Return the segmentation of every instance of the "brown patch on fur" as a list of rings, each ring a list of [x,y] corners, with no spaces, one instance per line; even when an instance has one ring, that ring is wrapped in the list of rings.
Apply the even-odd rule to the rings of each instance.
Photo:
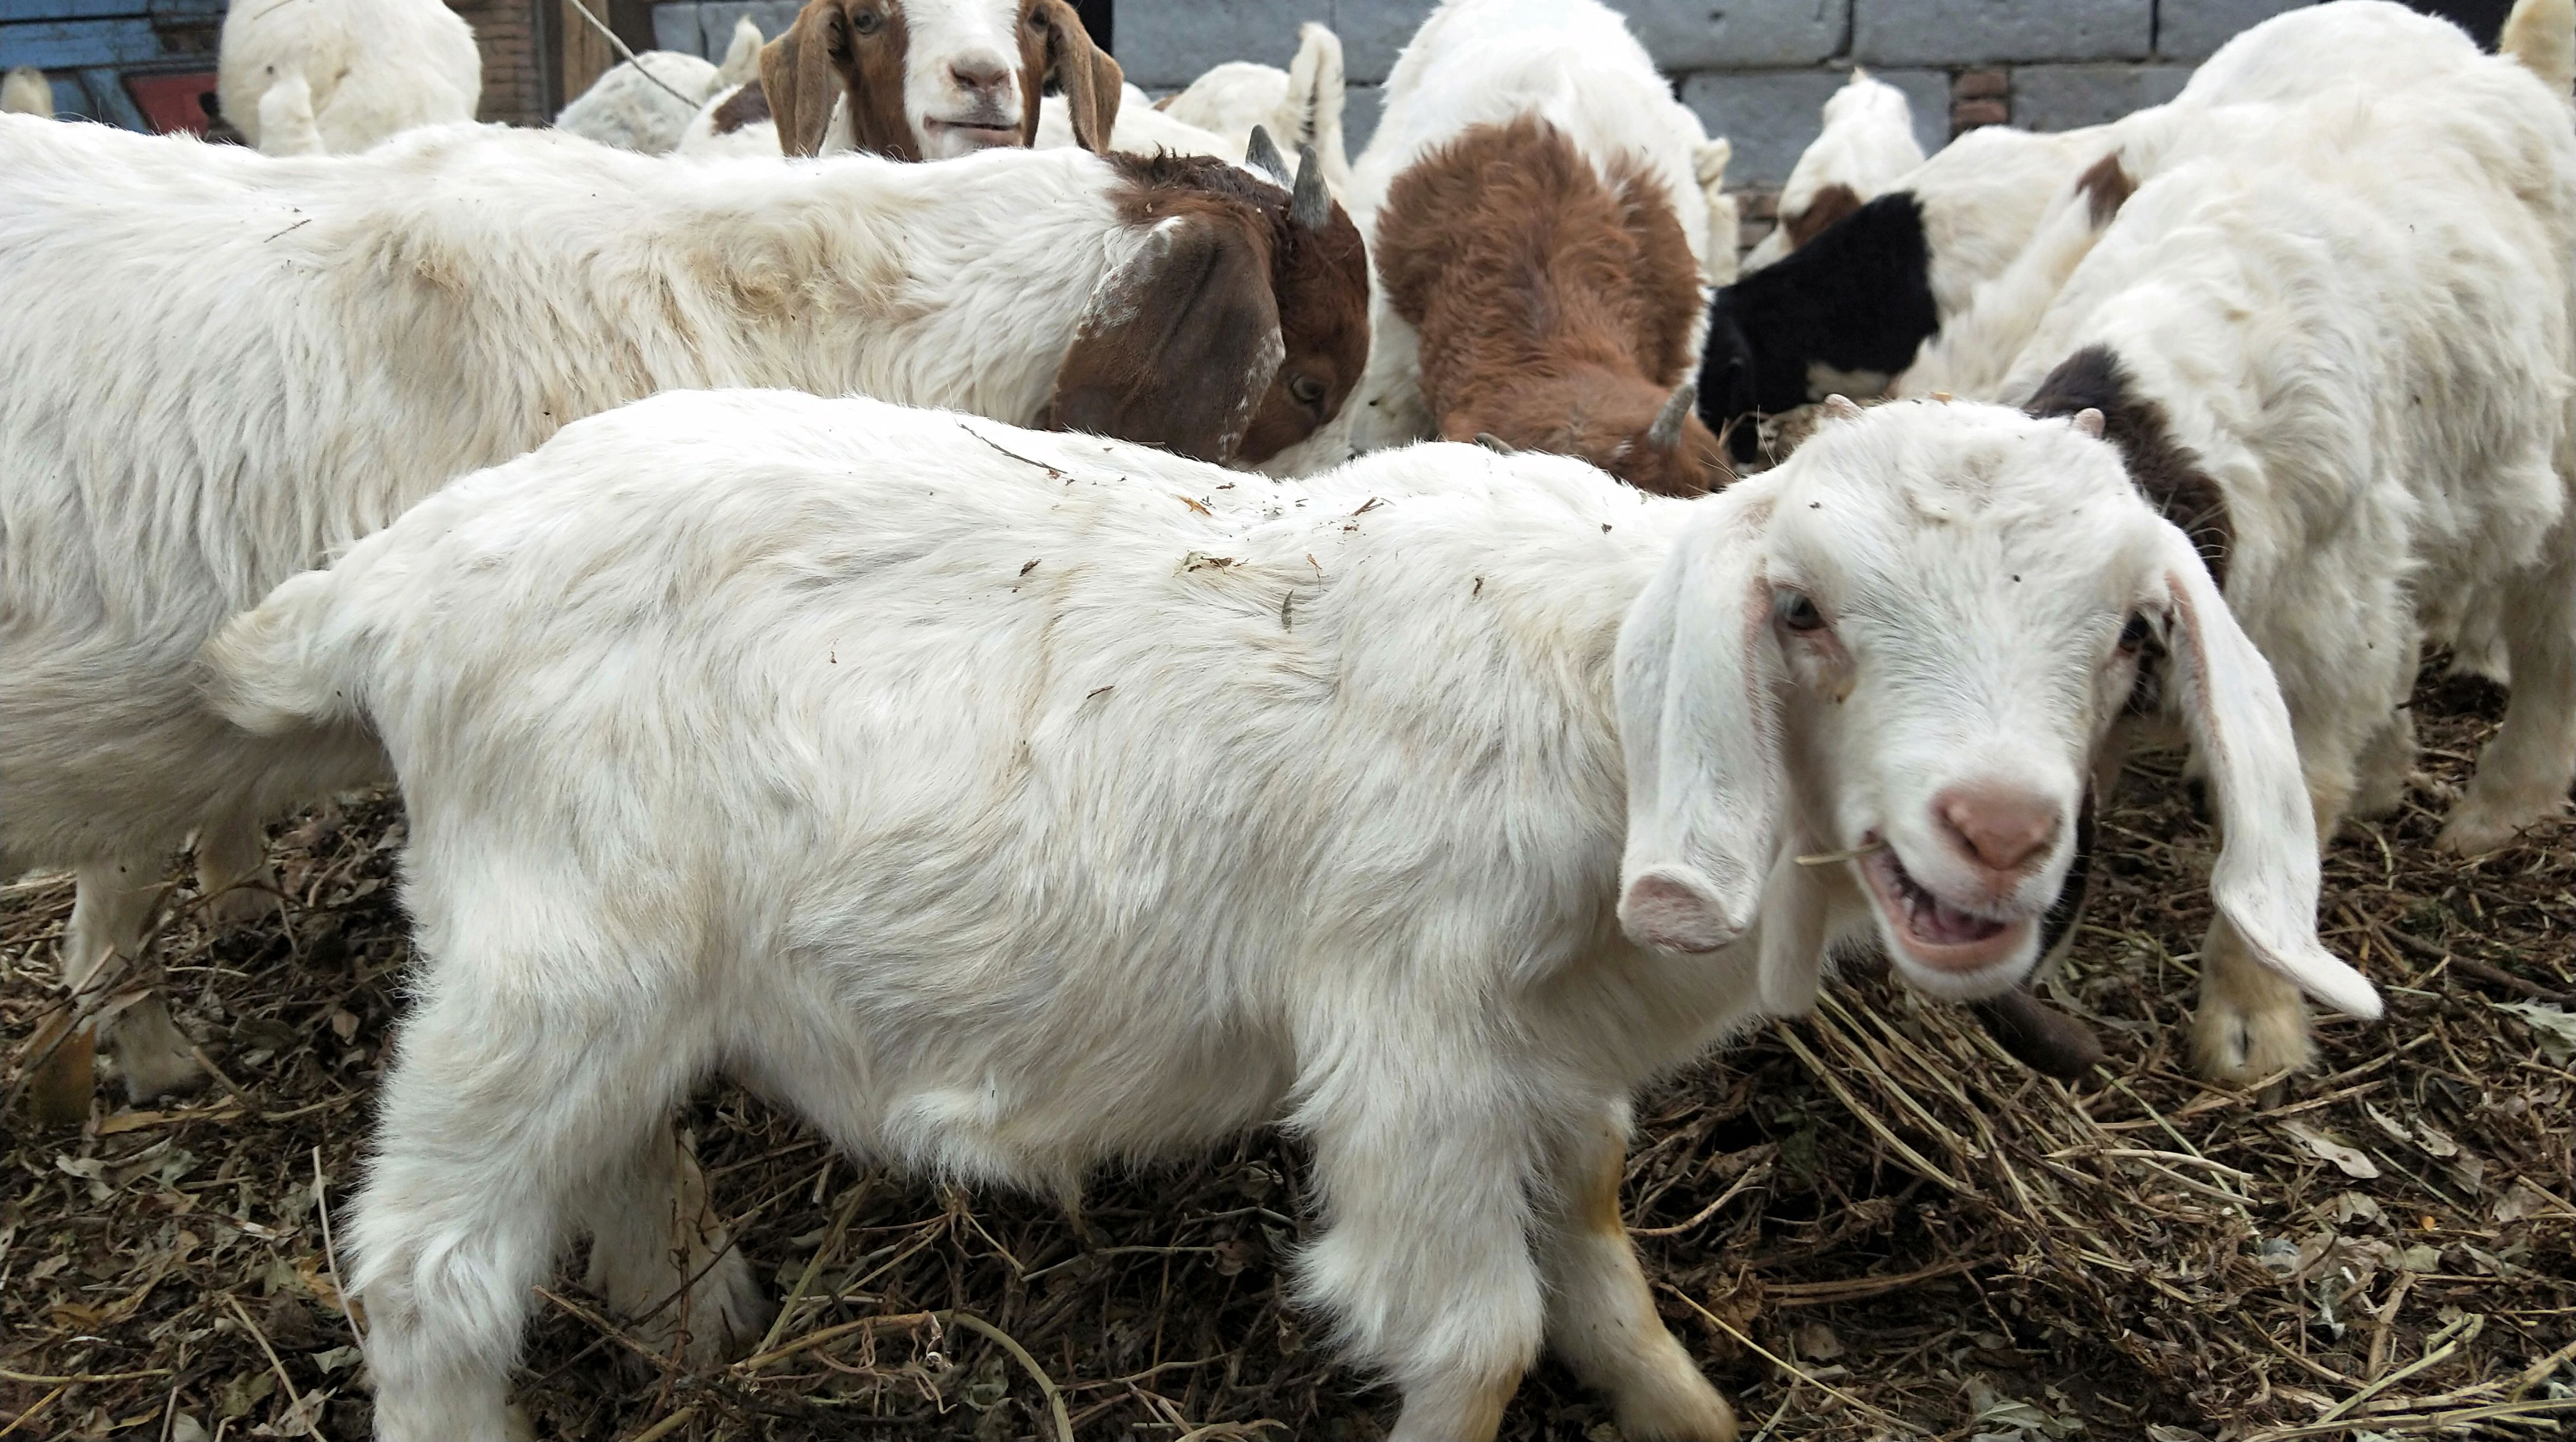
[[[1717,440],[1695,416],[1686,418],[1678,446],[1652,445],[1647,430],[1679,385],[1697,371],[1688,340],[1700,308],[1700,277],[1670,197],[1653,177],[1624,164],[1602,177],[1555,126],[1526,115],[1505,125],[1479,125],[1425,156],[1397,178],[1378,222],[1377,270],[1395,311],[1420,329],[1423,395],[1445,438],[1462,441],[1487,432],[1516,447],[1578,456],[1644,490],[1694,496],[1731,478]]]
[[[2116,153],[2104,156],[2079,177],[2076,187],[2088,197],[2091,222],[2096,229],[2106,226],[2137,188],[2137,182],[2125,172]]]
[[[773,119],[763,82],[755,76],[743,85],[714,111],[712,118],[713,131],[717,134],[731,134],[748,126]]]
[[[1849,186],[1837,183],[1822,187],[1804,210],[1782,220],[1792,249],[1805,245],[1826,227],[1861,208],[1864,200]]]
[[[1202,458],[1257,462],[1302,439],[1339,411],[1359,379],[1368,350],[1366,257],[1359,233],[1337,204],[1322,230],[1305,230],[1288,219],[1289,194],[1235,166],[1208,157],[1105,155],[1128,182],[1116,198],[1123,221],[1140,230],[1178,219],[1187,238],[1159,263],[1171,271],[1135,276],[1137,315],[1097,329],[1088,321],[1060,370],[1047,424],[1161,442]],[[1245,395],[1257,354],[1224,317],[1231,313],[1259,319],[1261,355],[1275,335],[1281,357],[1254,397]]]
[[[2086,408],[2099,409],[2106,419],[2105,438],[2119,447],[2131,479],[2148,502],[2189,536],[2214,581],[2224,587],[2233,539],[2232,520],[2223,494],[2194,451],[2173,439],[2169,415],[2158,402],[2135,393],[2133,382],[2113,350],[2097,344],[2075,352],[2049,374],[2024,410],[2035,416],[2070,416]]]
[[[905,162],[919,160],[921,151],[904,106],[904,75],[908,33],[901,0],[809,0],[790,27],[762,50],[760,83],[775,113],[782,152],[790,156],[814,156],[827,137],[834,102],[846,95],[855,146]]]
[[[1078,144],[1096,153],[1107,151],[1123,92],[1123,70],[1092,41],[1074,8],[1063,0],[1022,0],[1019,28],[1022,61],[1019,82],[1023,105],[1022,146],[1034,145],[1043,93],[1051,83],[1064,94]]]

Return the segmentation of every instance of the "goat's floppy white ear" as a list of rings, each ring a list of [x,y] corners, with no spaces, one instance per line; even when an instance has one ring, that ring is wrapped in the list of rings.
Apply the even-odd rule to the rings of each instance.
[[[1812,1013],[1820,986],[1825,953],[1827,893],[1822,879],[1796,861],[1797,845],[1780,847],[1761,903],[1758,972],[1758,990],[1763,1012],[1776,1016],[1797,1016]]]
[[[1769,629],[1770,599],[1761,561],[1768,497],[1736,503],[1714,498],[1681,538],[1626,616],[1619,636],[1615,690],[1627,772],[1629,819],[1618,914],[1624,933],[1641,945],[1686,952],[1710,952],[1732,941],[1754,922],[1772,864],[1775,815],[1782,789],[1777,707],[1772,693],[1779,663]]]
[[[2236,622],[2187,535],[2168,523],[2163,528],[2164,568],[2174,601],[2173,646],[2184,722],[2208,769],[2224,839],[2211,879],[2212,901],[2260,960],[2321,1002],[2346,1015],[2376,1021],[2384,1008],[2373,985],[2322,946],[2314,929],[2320,882],[2318,840],[2288,715],[2272,670]]]

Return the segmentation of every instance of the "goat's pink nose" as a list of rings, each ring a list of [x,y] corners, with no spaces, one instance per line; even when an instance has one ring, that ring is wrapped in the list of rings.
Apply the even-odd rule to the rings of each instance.
[[[948,68],[952,80],[960,87],[971,92],[998,89],[1013,77],[1013,72],[998,58],[968,57],[952,61]]]
[[[1934,811],[1948,827],[1953,845],[1979,865],[1998,872],[2019,870],[2054,839],[2060,825],[2059,809],[2054,803],[2030,793],[1992,784],[1970,784],[1947,789],[1934,800]]]

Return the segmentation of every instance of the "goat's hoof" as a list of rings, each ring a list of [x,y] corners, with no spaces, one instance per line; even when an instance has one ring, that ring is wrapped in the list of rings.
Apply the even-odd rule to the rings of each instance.
[[[1627,1442],[1736,1442],[1740,1428],[1731,1407],[1717,1391],[1694,1373],[1692,1387],[1659,1389],[1649,1395],[1623,1395],[1616,1407],[1617,1426]]]
[[[2512,844],[2522,832],[2562,812],[2564,807],[2534,807],[2484,802],[2473,796],[2454,809],[2437,839],[2437,848],[2448,855],[2469,856],[2485,854]]]
[[[192,1042],[156,1003],[148,1000],[120,1015],[112,1040],[112,1056],[129,1103],[139,1106],[163,1098],[192,1094],[206,1087],[211,1079],[197,1059]]]
[[[26,1110],[31,1123],[38,1128],[77,1126],[87,1119],[95,1092],[95,1040],[91,1029],[72,1027],[66,1014],[56,1014],[31,1042],[28,1054],[33,1060],[26,1086]]]
[[[2249,1086],[2285,1072],[2306,1072],[2316,1060],[2304,1004],[2293,993],[2284,1004],[2249,1008],[2230,1001],[2204,999],[2195,1020],[2192,1040],[2194,1071],[2203,1078],[2231,1086]]]
[[[676,1304],[637,1324],[638,1338],[659,1355],[671,1356],[676,1336],[685,1329],[685,1339],[679,1343],[678,1356],[692,1368],[707,1368],[742,1354],[761,1339],[777,1310],[764,1294],[738,1247],[729,1247],[723,1256],[690,1284],[685,1318]]]
[[[246,884],[223,891],[205,901],[203,911],[207,925],[217,930],[228,930],[267,922],[280,914],[281,904],[276,894],[255,885]]]

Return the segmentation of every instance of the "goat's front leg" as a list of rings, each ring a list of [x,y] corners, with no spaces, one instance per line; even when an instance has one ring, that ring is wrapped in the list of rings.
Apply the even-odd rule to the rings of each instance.
[[[1735,1415],[1657,1315],[1642,1268],[1622,1222],[1619,1200],[1628,1117],[1625,1103],[1610,1106],[1563,1136],[1553,1149],[1535,1243],[1549,1289],[1548,1342],[1586,1384],[1610,1395],[1621,1434],[1632,1441],[1731,1442],[1739,1435]]]
[[[2241,935],[2223,916],[2213,916],[2201,953],[2201,982],[2192,1035],[2193,1070],[2204,1078],[2242,1087],[2282,1073],[2300,1073],[2312,1067],[2317,1056],[2304,999],[2297,986],[2258,960]],[[2321,850],[2339,826],[2352,793],[2348,758],[2341,766],[2309,771],[2308,781],[2314,822]]]
[[[1482,1442],[1495,1436],[1506,1404],[1537,1353],[1545,1330],[1542,1285],[1529,1249],[1531,1146],[1539,1128],[1501,1079],[1463,1062],[1480,1044],[1434,1037],[1405,1050],[1392,1038],[1375,1058],[1345,1046],[1331,1076],[1310,1080],[1296,1123],[1312,1138],[1328,1228],[1300,1261],[1302,1292],[1331,1315],[1352,1361],[1392,1382],[1402,1393],[1402,1412],[1388,1442]]]
[[[86,1116],[94,1089],[92,1057],[102,1042],[115,1058],[132,1094],[138,1079],[155,1089],[138,1093],[138,1099],[203,1081],[186,1037],[171,1020],[157,985],[104,1019],[74,1026],[71,1019],[81,1008],[95,1008],[139,959],[158,898],[157,864],[139,856],[126,861],[93,863],[76,869],[74,907],[59,947],[60,975],[67,994],[66,1011],[35,1040],[35,1073],[28,1086],[32,1110],[42,1124],[69,1124]]]

